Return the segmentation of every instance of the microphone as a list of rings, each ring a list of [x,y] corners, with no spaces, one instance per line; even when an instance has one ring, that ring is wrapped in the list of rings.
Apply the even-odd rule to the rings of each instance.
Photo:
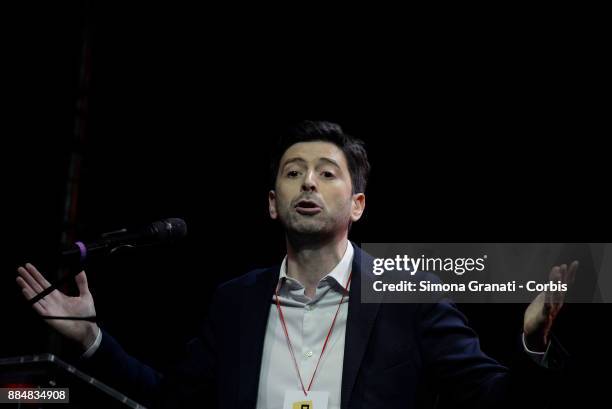
[[[128,232],[127,229],[123,229],[103,234],[100,239],[89,243],[84,243],[80,241],[75,242],[71,248],[62,252],[62,258],[80,264],[93,257],[105,256],[123,248],[132,248],[164,243],[172,243],[186,236],[187,232],[187,227],[185,221],[179,218],[168,218],[151,223],[144,228],[134,232]]]
[[[187,229],[185,221],[179,218],[169,218],[154,222],[142,229],[135,232],[129,232],[125,229],[103,234],[101,239],[87,244],[77,241],[73,247],[62,252],[62,257],[74,262],[81,267],[85,262],[91,258],[109,255],[122,248],[132,248],[144,246],[148,246],[160,243],[170,243],[182,238],[187,235]],[[77,274],[81,269],[73,269],[75,270],[64,276],[28,301],[31,306],[56,289],[60,285]],[[42,316],[46,319],[64,319],[91,320],[96,317],[58,317]]]

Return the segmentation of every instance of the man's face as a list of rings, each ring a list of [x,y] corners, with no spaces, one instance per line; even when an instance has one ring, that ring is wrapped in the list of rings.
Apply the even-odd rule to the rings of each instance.
[[[340,233],[347,230],[350,221],[356,221],[360,218],[365,206],[365,197],[363,193],[353,194],[350,174],[344,153],[334,143],[316,141],[297,143],[288,148],[281,158],[274,191],[269,192],[269,209],[272,219],[279,219],[288,232],[307,235],[324,235]]]

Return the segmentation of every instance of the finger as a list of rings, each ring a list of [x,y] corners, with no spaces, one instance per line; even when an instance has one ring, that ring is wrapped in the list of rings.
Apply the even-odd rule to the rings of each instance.
[[[43,289],[37,281],[32,277],[32,273],[28,270],[23,267],[19,267],[18,270],[19,275],[20,275],[35,293],[37,294],[43,291]]]
[[[89,294],[88,282],[86,276],[85,271],[81,271],[75,278],[76,283],[78,287],[80,295],[85,295]]]
[[[562,276],[557,280],[562,281],[563,281],[563,279],[567,274],[567,264],[561,264],[561,268],[559,270],[559,274]]]
[[[552,266],[554,267],[550,270],[549,277],[548,275],[549,280],[553,280],[558,276],[560,269],[560,267],[558,266]]]
[[[30,263],[26,263],[24,271],[25,270],[36,283],[38,287],[33,287],[33,289],[39,289],[37,291],[38,293],[49,287],[51,285],[38,270],[35,266]],[[55,290],[46,296],[49,299],[57,299],[60,295],[60,291]]]
[[[32,288],[22,288],[22,292],[25,297],[29,300],[33,298],[36,294],[30,289]],[[46,300],[42,299],[38,301],[32,306],[37,306],[41,307],[46,308],[47,304]]]
[[[561,280],[562,275],[561,274],[561,270],[565,265],[561,266],[554,266],[551,270],[549,274],[549,281],[556,281]]]
[[[579,266],[579,262],[576,260],[571,263],[567,273],[565,282],[571,285],[573,284],[575,280],[576,272]]]
[[[545,312],[548,314],[555,311],[556,307],[556,301],[555,292],[548,290],[545,293]],[[556,282],[554,281],[560,280],[561,276],[561,267],[555,265],[551,270],[549,276],[549,281]]]
[[[47,315],[47,310],[38,302],[33,305],[34,310],[40,315]]]
[[[566,264],[562,264],[560,267],[560,269],[559,274],[560,272],[560,276],[558,279],[559,281],[564,282],[566,281],[564,281],[566,278],[568,270],[568,266]]]
[[[16,283],[23,289],[27,289],[29,292],[34,293],[35,293],[34,291],[26,281],[20,276],[19,275],[16,279]]]
[[[39,284],[43,289],[45,289],[51,285],[37,269],[35,266],[30,263],[26,263],[25,267],[31,273],[33,277]]]
[[[565,292],[558,290],[553,292],[553,301],[557,309],[560,308],[563,303],[564,299]],[[551,276],[551,281],[558,282],[563,282],[566,276],[567,276],[567,272],[568,268],[566,264],[562,264],[560,268],[558,277],[553,280]]]
[[[548,291],[545,291],[544,294],[545,301],[544,304],[544,311],[543,309],[544,314],[548,316],[553,305],[553,300],[552,293]]]

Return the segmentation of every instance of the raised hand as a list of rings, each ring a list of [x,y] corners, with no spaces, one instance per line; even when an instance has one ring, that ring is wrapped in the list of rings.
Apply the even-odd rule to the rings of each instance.
[[[32,306],[40,316],[77,317],[88,317],[96,315],[94,301],[89,289],[85,272],[81,271],[75,278],[79,291],[79,295],[75,297],[68,296],[58,290],[53,291]],[[46,322],[64,336],[78,343],[85,349],[94,342],[98,330],[97,324],[88,321],[53,319],[45,319]],[[45,278],[32,264],[28,263],[23,267],[18,268],[17,284],[21,287],[25,298],[29,300],[51,285]]]
[[[544,351],[550,339],[551,328],[563,305],[567,291],[544,291],[539,294],[531,303],[525,311],[523,328],[527,345],[531,349],[539,351]],[[569,267],[564,264],[560,266],[554,266],[549,273],[549,280],[555,282],[560,281],[569,287],[574,282],[576,271],[578,267],[578,261],[573,261]]]

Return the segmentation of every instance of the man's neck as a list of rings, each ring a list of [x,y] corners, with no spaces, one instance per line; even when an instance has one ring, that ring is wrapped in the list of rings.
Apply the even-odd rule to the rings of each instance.
[[[299,281],[305,288],[305,295],[310,298],[314,297],[317,286],[321,279],[331,271],[341,260],[344,255],[348,245],[348,239],[346,234],[341,237],[315,243],[299,243],[294,240],[287,239],[287,275]]]

